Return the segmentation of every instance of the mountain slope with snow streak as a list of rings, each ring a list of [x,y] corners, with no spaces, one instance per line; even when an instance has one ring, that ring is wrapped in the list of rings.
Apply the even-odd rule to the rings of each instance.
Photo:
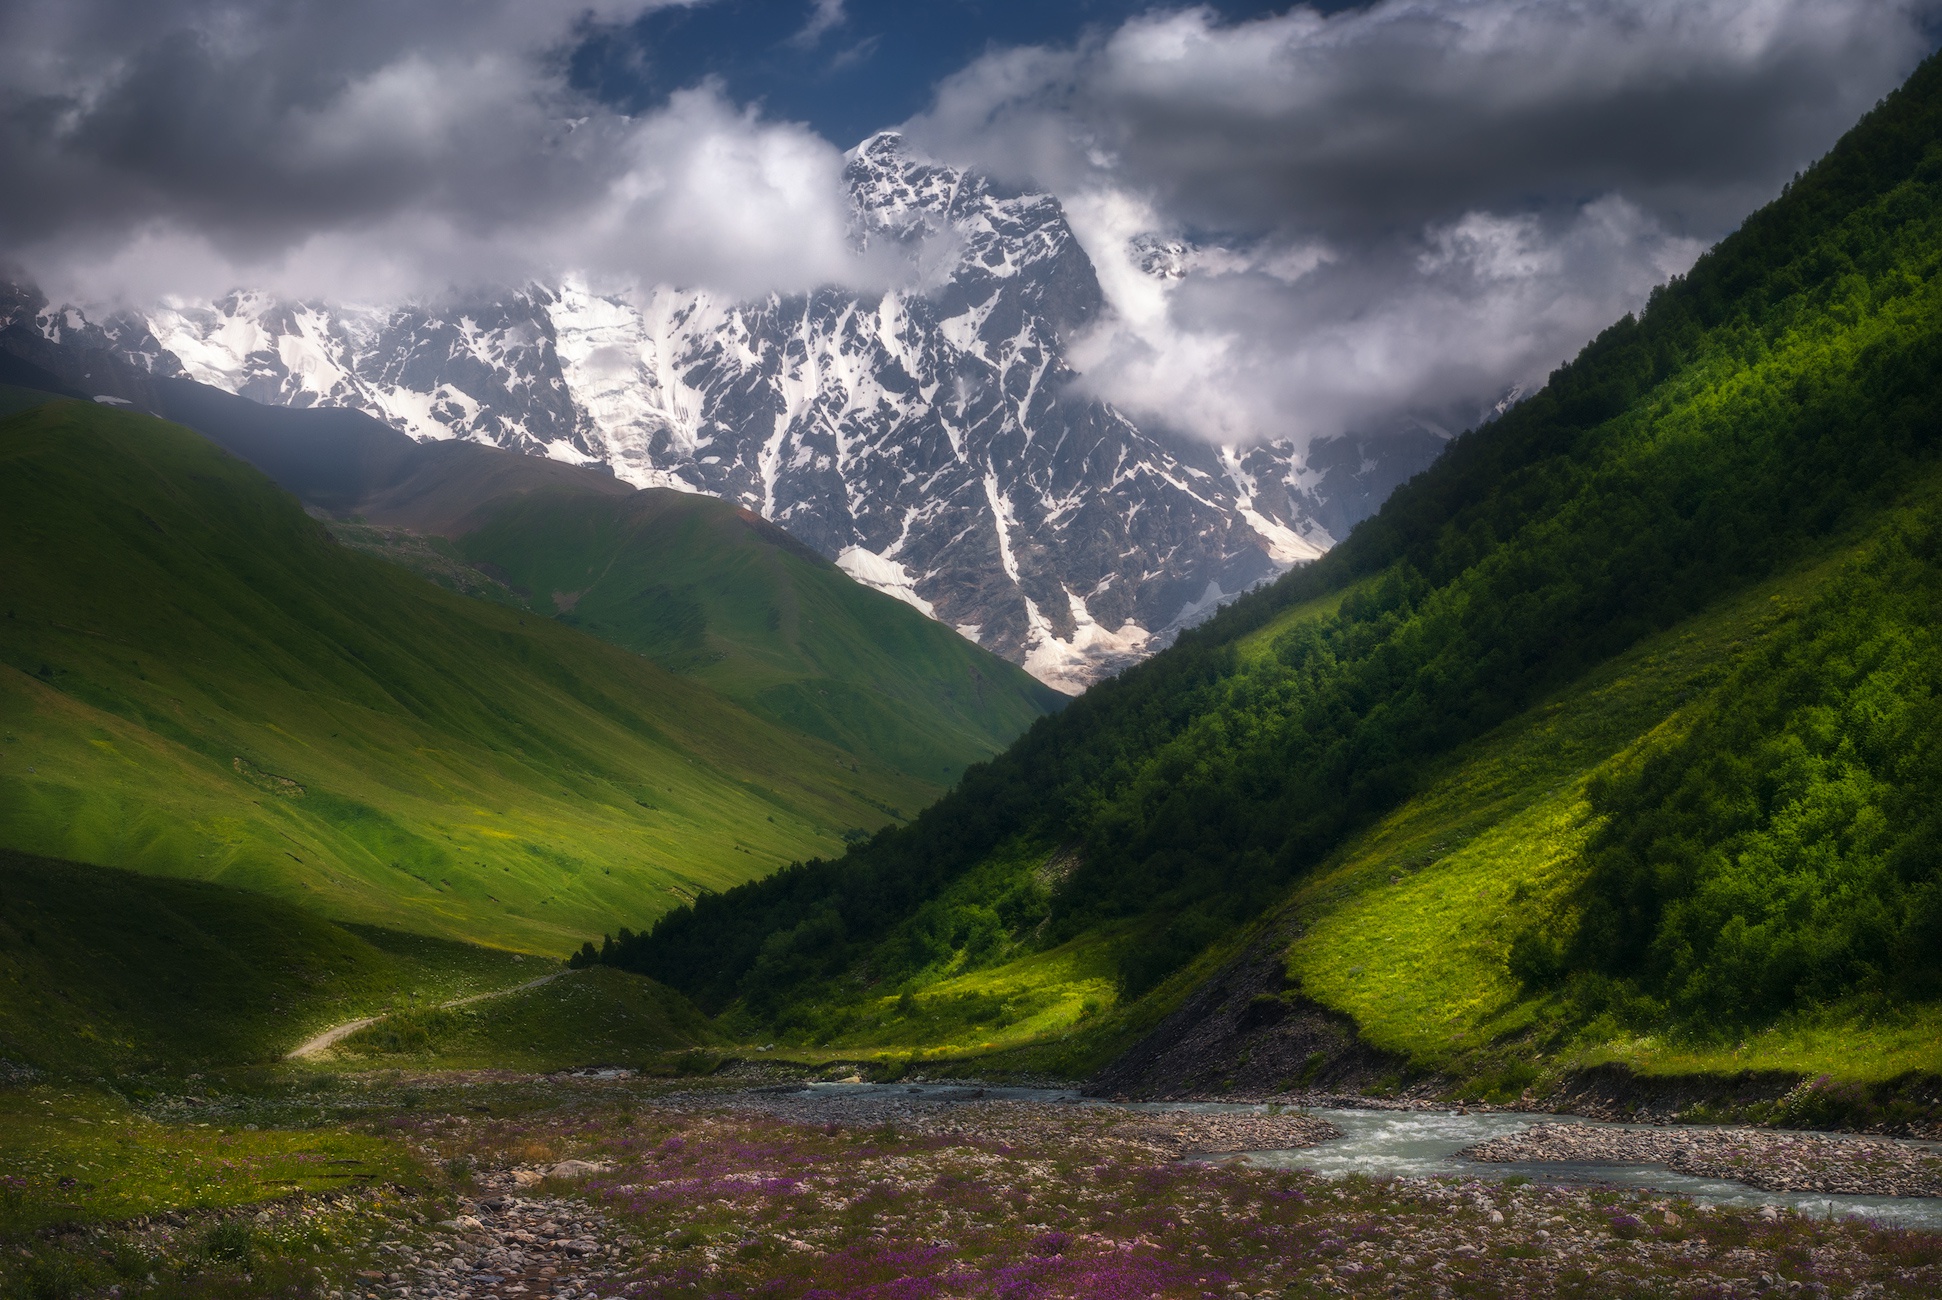
[[[268,403],[355,406],[419,438],[462,437],[581,464],[603,464],[629,484],[680,488],[728,498],[771,519],[869,585],[899,597],[1062,690],[1075,691],[1162,646],[1177,628],[1290,564],[1314,558],[1441,448],[1428,436],[1222,450],[1156,434],[1075,388],[1065,345],[1107,310],[1092,264],[1052,195],[1007,190],[980,176],[923,159],[888,132],[853,150],[847,171],[858,245],[908,257],[923,287],[868,295],[840,289],[742,302],[671,287],[611,296],[574,281],[479,296],[459,306],[362,307],[284,302],[255,293],[157,309],[112,328],[73,321],[148,369],[182,375]],[[67,329],[63,313],[41,312],[42,330]]]

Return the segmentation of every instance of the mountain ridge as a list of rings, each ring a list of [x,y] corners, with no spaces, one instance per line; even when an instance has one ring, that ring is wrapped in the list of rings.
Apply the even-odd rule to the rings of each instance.
[[[1342,1013],[1411,996],[1423,1040],[1405,1056],[1500,1095],[1576,1062],[1640,1060],[1668,1034],[1686,1061],[1759,1060],[1714,1049],[1708,1034],[1825,1031],[1857,1051],[1846,1072],[1906,1064],[1890,1019],[1933,1024],[1935,859],[1906,810],[1935,797],[1942,724],[1922,647],[1934,622],[1932,485],[1942,424],[1942,59],[1932,59],[1784,193],[1499,419],[1469,432],[1322,559],[1227,607],[1161,654],[1089,692],[917,819],[832,862],[809,863],[670,914],[605,957],[673,981],[713,1011],[820,1043],[894,1044],[976,1055],[978,1039],[1009,1038],[1013,1063],[1089,1072],[1212,978],[1263,920],[1422,799],[1432,828],[1405,860],[1312,895],[1311,928],[1282,953],[1288,982],[1257,1010],[1263,1026],[1304,996]],[[1805,617],[1755,623],[1744,652],[1754,678],[1711,677],[1625,707],[1640,725],[1581,771],[1538,772],[1555,754],[1523,758],[1533,780],[1586,781],[1585,807],[1628,808],[1650,832],[1599,839],[1570,800],[1541,835],[1462,830],[1464,801],[1437,793],[1446,765],[1476,753],[1496,763],[1514,733],[1653,637],[1700,627],[1761,583],[1792,575]],[[1504,1003],[1485,1016],[1462,989],[1411,979],[1408,954],[1455,945]],[[1302,964],[1321,921],[1354,905],[1379,918]],[[1659,742],[1704,716],[1741,741],[1697,751]],[[972,997],[973,1022],[938,1028],[931,1011]],[[1722,1010],[1718,991],[1748,981],[1763,994]],[[1797,908],[1761,903],[1761,872]],[[1585,726],[1607,728],[1594,694]]]
[[[1073,387],[1067,344],[1107,309],[1090,261],[1051,195],[1002,189],[977,174],[922,159],[892,132],[853,149],[846,171],[860,247],[885,247],[923,266],[919,287],[861,294],[837,289],[743,303],[665,287],[634,298],[600,294],[575,281],[496,292],[444,307],[345,308],[251,294],[93,319],[75,308],[50,308],[22,290],[0,306],[0,345],[31,355],[36,337],[119,358],[137,375],[193,379],[274,405],[356,407],[420,439],[456,437],[608,468],[626,482],[720,495],[775,522],[848,571],[1070,693],[1140,658],[1225,599],[1320,551],[1441,450],[1443,438],[1418,426],[1324,441],[1220,450],[1142,427]]]
[[[572,622],[685,676],[701,678],[760,717],[837,745],[861,760],[885,760],[940,793],[967,764],[992,756],[1039,714],[1063,706],[1064,696],[889,597],[869,590],[784,530],[752,513],[712,497],[664,488],[637,489],[597,470],[460,440],[418,442],[358,411],[270,407],[184,379],[158,377],[117,364],[95,379],[122,377],[128,399],[192,427],[268,474],[330,524],[341,544],[407,567],[446,588]],[[91,354],[41,340],[39,358],[79,380]],[[677,608],[686,636],[669,643],[650,626]],[[795,611],[812,606],[816,615],[804,624]],[[559,566],[570,552],[578,569]]]

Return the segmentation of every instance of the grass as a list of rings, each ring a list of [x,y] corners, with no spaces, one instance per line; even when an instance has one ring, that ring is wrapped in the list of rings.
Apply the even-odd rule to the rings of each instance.
[[[683,997],[650,980],[603,967],[567,972],[543,985],[488,997],[456,1008],[435,1007],[396,1013],[345,1038],[337,1049],[341,1056],[376,1064],[460,1068],[556,1069],[594,1065],[665,1067],[672,1054],[716,1043],[719,1037],[711,1023]]]
[[[557,954],[617,924],[644,925],[677,901],[765,873],[794,858],[839,853],[846,839],[927,803],[936,786],[753,716],[708,687],[556,622],[443,592],[394,566],[348,552],[260,475],[189,432],[151,418],[78,402],[56,400],[0,421],[0,571],[7,573],[0,641],[0,846],[61,858],[222,882],[287,899],[335,919]]]
[[[1596,669],[1568,689],[1453,755],[1421,792],[1343,849],[1290,897],[1302,932],[1287,954],[1289,974],[1309,997],[1353,1017],[1365,1041],[1407,1057],[1417,1068],[1479,1078],[1499,1073],[1510,1063],[1518,1081],[1572,1067],[1617,1063],[1644,1073],[1679,1074],[1775,1070],[1873,1082],[1913,1070],[1942,1071],[1938,1009],[1910,1008],[1882,1022],[1857,1008],[1837,1009],[1739,1044],[1680,1043],[1660,1038],[1557,1038],[1553,1004],[1528,992],[1507,968],[1510,941],[1536,917],[1560,916],[1586,868],[1579,853],[1595,823],[1583,795],[1588,778],[1630,747],[1682,726],[1682,707],[1702,697],[1735,663],[1835,574],[1853,552],[1842,550],[1726,602]]]
[[[417,1167],[399,1143],[343,1129],[260,1129],[256,1125],[166,1124],[149,1119],[112,1094],[85,1088],[41,1086],[0,1090],[0,1236],[11,1236],[56,1224],[123,1220],[164,1210],[194,1210],[250,1204],[299,1192],[333,1192],[378,1183],[415,1182]]]
[[[50,394],[34,389],[5,384],[0,384],[0,417],[14,414],[20,411],[31,409],[55,398]]]
[[[397,564],[450,591],[524,610],[531,607],[507,586],[465,562],[453,544],[443,537],[421,534],[405,528],[381,526],[350,520],[332,520],[326,525],[332,537],[348,549]]]
[[[828,1046],[848,1053],[864,1048],[863,1055],[895,1055],[906,1051],[961,1060],[1066,1035],[1116,1004],[1115,968],[1124,933],[1093,933],[1051,949],[957,975],[909,993],[874,997],[855,1005],[843,1027],[827,1036]]]
[[[1658,1076],[1731,1075],[1746,1071],[1776,1071],[1810,1078],[1825,1076],[1838,1083],[1885,1084],[1915,1076],[1942,1077],[1942,1008],[1922,1004],[1886,1009],[1869,1004],[1824,1008],[1811,1015],[1792,1018],[1734,1043],[1689,1043],[1653,1037],[1617,1039],[1582,1047],[1572,1063],[1587,1066],[1617,1063],[1638,1074]]]
[[[1123,1000],[1117,974],[1126,947],[1148,940],[1152,923],[1133,922],[1093,929],[1052,948],[1032,950],[926,981],[910,981],[903,990],[868,995],[822,1007],[820,1017],[775,1048],[768,1058],[818,1066],[831,1061],[876,1062],[887,1078],[918,1068],[936,1077],[1086,1079],[1144,1036],[1253,937],[1251,931],[1236,932],[1138,999]],[[726,1031],[757,1032],[732,1012],[721,1020]]]
[[[1270,654],[1275,641],[1296,626],[1333,615],[1350,594],[1370,586],[1374,579],[1365,579],[1312,599],[1294,605],[1278,614],[1263,625],[1235,641],[1236,653],[1243,663],[1255,663]]]
[[[707,684],[766,719],[935,785],[939,794],[971,764],[996,755],[1035,719],[1065,702],[1059,694],[909,606],[850,580],[840,569],[749,512],[709,497],[658,489],[614,497],[552,489],[531,492],[489,509],[451,544],[467,562],[487,568],[529,598],[532,606]]]
[[[279,1058],[303,1039],[336,1023],[407,1005],[411,998],[442,1001],[530,980],[547,967],[517,954],[415,935],[336,924],[286,903],[228,887],[0,853],[0,1060],[61,1076],[185,1071]]]

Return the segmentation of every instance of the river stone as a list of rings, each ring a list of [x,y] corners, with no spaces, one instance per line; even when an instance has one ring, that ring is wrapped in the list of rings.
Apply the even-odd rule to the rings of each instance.
[[[600,1171],[605,1166],[592,1162],[575,1159],[569,1159],[557,1163],[545,1171],[547,1176],[567,1179],[580,1178]]]

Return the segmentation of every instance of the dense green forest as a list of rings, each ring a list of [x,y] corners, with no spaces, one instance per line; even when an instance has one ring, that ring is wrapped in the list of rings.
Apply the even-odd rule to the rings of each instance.
[[[1133,923],[1145,938],[1120,950],[1118,985],[1127,998],[1157,986],[1414,793],[1437,762],[1634,644],[1807,557],[1891,507],[1934,456],[1942,418],[1942,65],[1932,59],[1787,192],[1500,419],[1466,435],[1324,559],[1235,604],[1167,651],[1047,718],[910,826],[888,829],[837,861],[812,861],[686,907],[608,945],[605,959],[674,984],[715,1012],[736,1004],[785,1027],[860,983],[874,990]],[[1914,525],[1872,570],[1754,663],[1712,716],[1595,790],[1607,818],[1583,889],[1518,946],[1518,969],[1536,983],[1572,980],[1592,1002],[1641,998],[1688,1016],[1768,1017],[1870,979],[1883,989],[1932,991],[1937,966],[1936,711],[1932,703],[1934,544]],[[1242,639],[1311,604],[1255,654]]]
[[[1577,977],[1574,995],[1598,1008],[1617,999],[1635,1022],[1663,1020],[1735,1028],[1766,1021],[1800,1004],[1860,996],[1931,999],[1942,993],[1942,644],[1942,522],[1912,510],[1707,700],[1685,734],[1633,757],[1593,782],[1588,794],[1604,825],[1587,848],[1590,876],[1579,896],[1575,925],[1561,943],[1551,927],[1531,929],[1513,951],[1518,974],[1542,985],[1568,970]]]

